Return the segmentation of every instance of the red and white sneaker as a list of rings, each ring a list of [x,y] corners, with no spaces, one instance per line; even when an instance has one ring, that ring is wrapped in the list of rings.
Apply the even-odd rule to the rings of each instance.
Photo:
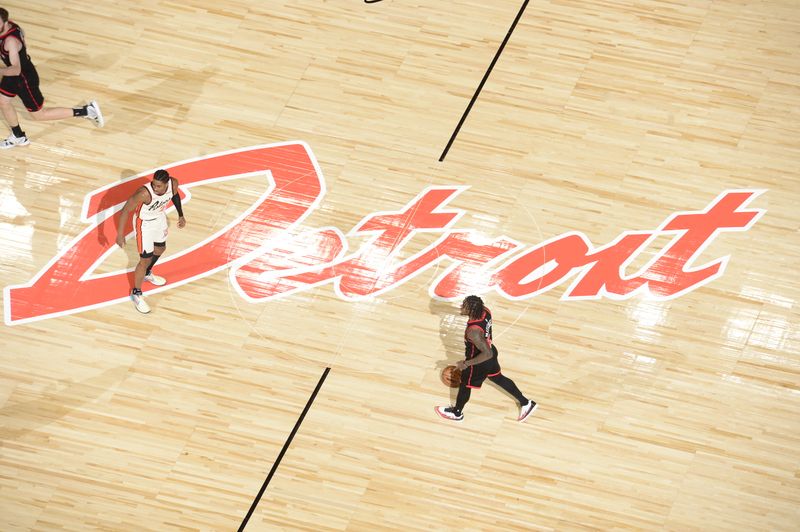
[[[520,409],[520,414],[518,418],[518,422],[523,422],[538,408],[538,404],[535,401],[529,400],[527,404],[523,405]]]
[[[465,418],[462,412],[458,412],[455,408],[451,406],[446,407],[438,406],[434,408],[436,412],[440,417],[453,421],[460,422]]]

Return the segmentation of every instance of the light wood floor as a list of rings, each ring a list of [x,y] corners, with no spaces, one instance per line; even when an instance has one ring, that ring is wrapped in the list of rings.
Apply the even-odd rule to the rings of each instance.
[[[248,510],[326,366],[332,369],[248,524],[247,530],[798,530],[800,513],[800,4],[793,0],[681,0],[531,1],[444,163],[439,156],[519,9],[521,1],[325,1],[7,0],[2,4],[24,28],[48,104],[71,106],[97,97],[108,121],[100,130],[81,120],[35,123],[16,104],[32,145],[0,152],[0,275],[4,287],[25,285],[90,225],[81,216],[86,195],[156,168],[250,146],[302,141],[310,148],[324,178],[324,197],[295,231],[338,228],[353,254],[368,236],[347,234],[372,213],[399,211],[427,187],[466,187],[445,208],[464,212],[452,229],[473,229],[489,241],[502,236],[529,247],[569,232],[579,232],[598,247],[629,231],[655,230],[675,212],[702,211],[726,189],[766,190],[747,206],[767,212],[746,231],[720,233],[694,262],[699,265],[730,256],[722,276],[677,298],[565,300],[571,280],[526,300],[487,292],[503,369],[541,408],[522,425],[514,401],[491,384],[473,393],[461,425],[438,419],[432,408],[453,399],[438,377],[443,367],[461,357],[463,321],[454,302],[433,298],[429,290],[448,260],[371,299],[346,299],[328,282],[268,301],[248,302],[237,292],[226,269],[149,297],[153,313],[140,316],[127,301],[48,319],[3,326],[0,338],[0,530],[236,530]],[[262,175],[192,187],[185,230],[172,229],[166,256],[184,251],[229,224],[266,191]],[[130,241],[125,252],[115,249],[97,271],[108,273],[130,267],[136,257]],[[420,233],[402,250],[405,258],[431,244],[439,234]],[[641,267],[670,241],[662,234],[631,266]]]

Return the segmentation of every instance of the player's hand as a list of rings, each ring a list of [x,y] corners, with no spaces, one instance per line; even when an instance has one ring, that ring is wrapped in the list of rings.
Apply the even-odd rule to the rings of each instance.
[[[178,228],[182,228],[186,225],[186,221],[184,217],[180,216],[178,220]]]
[[[125,240],[124,235],[118,235],[116,239],[116,243],[119,247],[124,248],[125,244]]]
[[[455,365],[458,370],[463,371],[467,368],[465,360],[458,360]]]

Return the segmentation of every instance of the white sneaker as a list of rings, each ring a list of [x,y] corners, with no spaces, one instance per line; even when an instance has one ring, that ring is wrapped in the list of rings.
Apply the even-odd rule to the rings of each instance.
[[[27,136],[17,137],[12,133],[11,135],[2,141],[0,141],[0,149],[9,149],[18,146],[27,146],[30,142]]]
[[[98,103],[94,100],[91,100],[87,106],[87,113],[86,118],[94,122],[96,126],[100,128],[104,127],[104,119]]]
[[[520,409],[520,414],[518,418],[518,422],[524,422],[538,407],[537,402],[529,400],[527,404],[522,406]]]
[[[452,421],[461,422],[463,421],[464,417],[463,413],[457,413],[454,407],[450,406],[446,407],[442,406],[435,407],[435,412],[441,417]]]
[[[162,286],[166,284],[166,279],[160,276],[151,273],[151,274],[144,276],[143,280],[152,284],[156,286]]]
[[[135,305],[136,310],[141,313],[146,314],[150,312],[151,310],[145,299],[143,295],[132,294],[130,296]]]

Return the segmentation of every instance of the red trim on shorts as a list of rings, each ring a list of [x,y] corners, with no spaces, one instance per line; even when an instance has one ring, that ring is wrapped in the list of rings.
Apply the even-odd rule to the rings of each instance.
[[[468,381],[466,385],[469,388],[476,389],[480,389],[480,385],[476,386],[471,384],[470,385],[474,371],[474,365],[470,365],[469,367],[470,369],[469,376],[467,380]]]
[[[20,76],[19,76],[24,84],[31,99],[31,101],[35,103],[38,107],[34,109],[26,107],[30,112],[36,112],[42,109],[43,105],[43,97],[40,105],[35,96],[31,90],[26,78],[21,71]]]
[[[0,93],[10,97],[16,97],[17,95],[13,93],[10,93],[0,88]]]
[[[493,377],[501,374],[501,371],[496,372],[498,373],[487,375],[487,377]]]

